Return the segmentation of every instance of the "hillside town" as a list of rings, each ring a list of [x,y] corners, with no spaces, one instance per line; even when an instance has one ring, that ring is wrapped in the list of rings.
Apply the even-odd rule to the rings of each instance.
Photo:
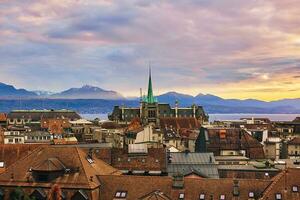
[[[152,199],[207,200],[245,199],[254,200],[258,199],[271,200],[300,200],[300,116],[291,121],[272,121],[267,118],[242,118],[238,120],[229,120],[209,122],[209,117],[201,105],[194,104],[189,107],[180,107],[180,101],[175,101],[175,107],[156,100],[152,86],[152,79],[150,73],[147,95],[141,95],[140,102],[140,107],[127,107],[123,105],[116,105],[107,119],[100,119],[88,120],[81,117],[77,112],[70,110],[13,110],[8,113],[0,113],[0,199],[25,199],[46,200],[50,199],[93,200],[148,200]]]

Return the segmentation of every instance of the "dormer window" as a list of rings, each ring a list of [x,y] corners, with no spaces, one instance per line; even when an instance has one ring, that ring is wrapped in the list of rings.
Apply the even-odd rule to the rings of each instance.
[[[220,200],[225,200],[226,198],[226,196],[222,194],[221,196],[220,194]]]
[[[127,192],[125,191],[117,191],[115,195],[115,198],[126,198],[127,196]]]
[[[275,200],[282,200],[282,196],[281,193],[277,193],[275,196]]]
[[[296,192],[294,193],[299,192],[299,190],[298,186],[292,186],[292,192]]]
[[[184,200],[184,195],[185,197],[184,193],[180,193],[179,196],[179,200]]]
[[[249,192],[248,197],[250,198],[254,198],[254,192]]]
[[[205,200],[205,194],[200,194],[199,199],[200,200]]]

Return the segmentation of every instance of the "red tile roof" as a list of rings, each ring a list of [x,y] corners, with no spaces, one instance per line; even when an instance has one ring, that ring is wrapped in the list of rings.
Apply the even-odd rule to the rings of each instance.
[[[212,152],[216,155],[220,155],[220,150],[246,150],[247,155],[246,156],[250,158],[257,159],[264,158],[264,154],[263,145],[260,143],[248,133],[246,131],[239,129],[233,128],[229,129],[217,128],[208,128],[207,131],[209,139],[209,143],[207,146],[208,151]],[[226,133],[222,133],[222,137],[220,137],[222,131],[225,132]]]
[[[23,186],[30,186],[35,185],[35,187],[50,187],[54,184],[59,184],[63,188],[96,188],[100,184],[96,176],[99,175],[117,175],[122,174],[117,170],[104,162],[94,157],[92,164],[87,160],[87,154],[82,150],[75,147],[60,147],[48,146],[37,149],[25,157],[21,158],[16,162],[8,167],[4,173],[0,175],[0,185]],[[54,165],[57,165],[59,161],[62,165],[54,167],[52,162],[50,169],[65,167],[71,171],[62,175],[49,182],[36,182],[32,173],[35,170],[42,170],[44,171],[48,169],[49,159],[55,159]]]
[[[272,183],[265,191],[262,200],[273,199],[275,199],[275,195],[277,194],[281,194],[283,200],[299,200],[300,198],[300,169],[287,169],[282,172],[278,175],[272,179]],[[295,186],[298,188],[298,192],[293,192],[293,186]]]
[[[7,120],[7,114],[5,113],[0,113],[0,121],[4,121],[3,122]]]
[[[160,125],[161,129],[164,129],[166,127],[171,127],[178,130],[183,128],[188,129],[198,129],[201,127],[201,123],[196,119],[191,117],[181,118],[169,117],[165,117],[167,118],[160,118]]]
[[[166,171],[166,152],[164,148],[148,148],[148,153],[143,155],[135,155],[133,156],[129,154],[127,149],[115,148],[111,149],[103,148],[104,149],[99,149],[94,152],[95,156],[100,159],[105,161],[109,164],[118,169],[122,170],[126,170],[133,171],[131,170],[152,171]]]
[[[288,145],[300,145],[300,137],[296,137],[294,138],[288,142]]]
[[[173,181],[171,177],[153,177],[149,176],[145,177],[137,176],[99,176],[102,187],[100,188],[101,190],[100,200],[112,199],[117,191],[127,191],[127,200],[131,200],[142,199],[146,196],[150,194],[150,195],[158,191],[166,198],[168,197],[171,199],[179,199],[179,194],[184,193],[185,199],[199,199],[200,194],[205,194],[205,199],[206,199],[212,196],[214,200],[215,199],[219,199],[220,195],[225,195],[227,199],[233,199],[233,179],[206,179],[184,178],[184,187],[180,189],[176,189],[172,187]],[[262,194],[265,189],[271,184],[270,180],[243,179],[238,181],[239,189],[239,199],[248,199],[249,192],[253,192],[258,195]]]
[[[42,144],[1,144],[0,147],[0,161],[1,161],[5,163],[5,167],[8,167],[17,161],[27,156],[37,149],[48,145]]]

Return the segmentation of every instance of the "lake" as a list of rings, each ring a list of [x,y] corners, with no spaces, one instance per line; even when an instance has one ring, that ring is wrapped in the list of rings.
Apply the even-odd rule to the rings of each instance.
[[[209,114],[209,119],[211,122],[217,120],[238,120],[241,118],[255,117],[256,118],[268,118],[272,121],[290,121],[294,120],[297,116],[300,116],[300,114]],[[99,118],[102,120],[106,120],[107,118],[107,114],[81,114],[82,117],[86,119],[93,120],[91,119]]]

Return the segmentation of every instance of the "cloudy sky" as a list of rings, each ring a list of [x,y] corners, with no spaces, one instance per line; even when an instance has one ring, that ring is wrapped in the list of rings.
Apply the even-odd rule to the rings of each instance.
[[[299,0],[192,0],[98,0],[0,0],[0,82],[6,83],[33,90],[47,90],[58,91],[87,84],[118,91],[127,96],[138,96],[140,87],[146,88],[149,61],[152,67],[154,86],[156,95],[171,90],[189,94],[210,93],[226,98],[256,98],[266,100],[285,98],[300,98],[300,4]]]

